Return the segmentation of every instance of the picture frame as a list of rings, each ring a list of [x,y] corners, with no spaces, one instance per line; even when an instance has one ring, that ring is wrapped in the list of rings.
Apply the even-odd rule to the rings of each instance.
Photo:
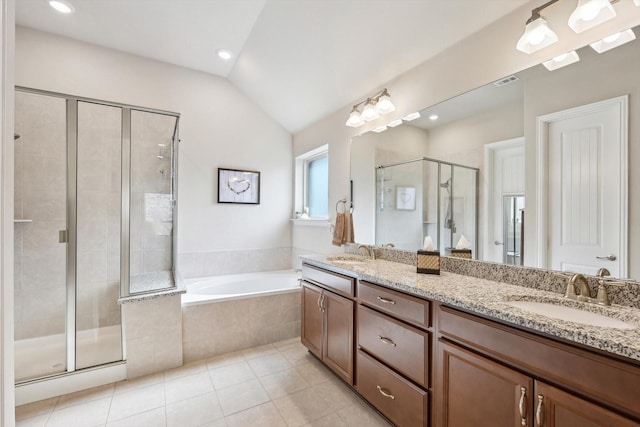
[[[251,204],[260,204],[260,171],[255,171],[243,170],[222,168],[218,168],[218,203]]]
[[[396,210],[416,210],[416,188],[412,187],[396,186]]]

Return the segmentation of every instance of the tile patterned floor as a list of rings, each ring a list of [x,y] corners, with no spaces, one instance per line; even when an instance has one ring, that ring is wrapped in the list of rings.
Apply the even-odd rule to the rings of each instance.
[[[300,344],[299,338],[280,342],[190,363],[182,367],[129,381],[111,384],[22,406],[16,408],[16,426],[21,427],[197,427],[253,427],[306,426],[389,427],[386,422]]]

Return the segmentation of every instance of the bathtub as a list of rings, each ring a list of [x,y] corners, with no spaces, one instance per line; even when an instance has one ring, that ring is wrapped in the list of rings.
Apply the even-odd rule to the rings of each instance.
[[[183,361],[189,362],[300,336],[301,298],[300,273],[290,270],[219,276],[201,279],[184,280],[187,291],[182,297],[182,323]]]
[[[219,302],[237,299],[278,294],[299,291],[301,274],[293,270],[281,270],[275,271],[228,275],[185,280],[187,293],[182,295],[182,306]]]

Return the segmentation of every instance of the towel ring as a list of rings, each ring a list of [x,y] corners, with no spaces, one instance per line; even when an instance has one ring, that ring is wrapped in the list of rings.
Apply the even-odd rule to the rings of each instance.
[[[346,211],[346,206],[347,200],[345,199],[340,199],[342,200],[338,200],[336,204],[336,213],[345,213]],[[341,208],[342,210],[339,209]]]

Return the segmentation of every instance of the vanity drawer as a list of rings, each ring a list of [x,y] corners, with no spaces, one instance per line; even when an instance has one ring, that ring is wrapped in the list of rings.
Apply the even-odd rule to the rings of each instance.
[[[357,351],[357,365],[356,388],[361,395],[397,426],[425,426],[427,421],[427,392],[417,387],[360,350]]]
[[[353,298],[354,296],[354,283],[355,279],[317,268],[304,263],[302,266],[302,277],[330,290],[342,295]]]
[[[392,290],[368,282],[358,281],[358,297],[361,303],[390,314],[395,317],[416,325],[420,327],[426,328],[430,326],[430,302]]]
[[[428,365],[429,333],[402,323],[385,315],[360,305],[358,309],[358,327],[357,334],[358,346],[364,350],[423,387],[428,388]]]

